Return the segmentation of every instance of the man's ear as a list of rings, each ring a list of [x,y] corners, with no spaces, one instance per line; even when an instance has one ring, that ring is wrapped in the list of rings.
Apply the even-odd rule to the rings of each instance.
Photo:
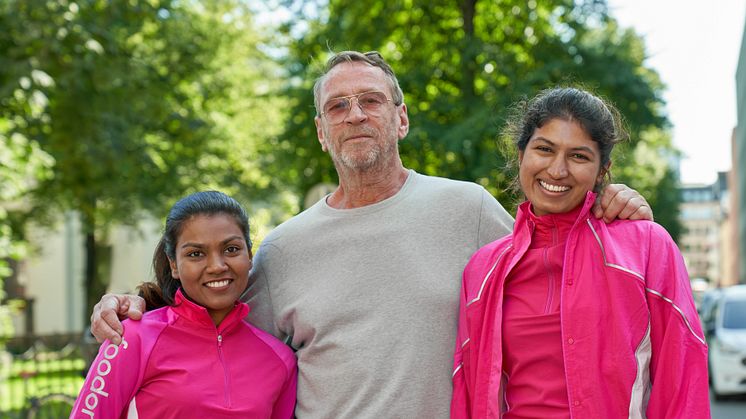
[[[314,120],[316,127],[317,138],[319,142],[321,145],[322,151],[327,152],[328,150],[322,126],[321,118],[317,115],[314,119]]]
[[[402,103],[399,107],[398,112],[399,119],[400,124],[398,130],[398,136],[399,140],[404,139],[408,133],[409,129],[409,122],[406,104]]]

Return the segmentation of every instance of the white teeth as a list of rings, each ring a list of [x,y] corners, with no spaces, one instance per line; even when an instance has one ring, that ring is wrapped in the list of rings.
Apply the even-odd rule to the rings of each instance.
[[[571,188],[567,186],[553,185],[546,183],[545,181],[539,180],[540,185],[544,188],[552,192],[562,192],[566,191],[570,189]]]
[[[213,288],[216,288],[226,286],[230,283],[230,280],[223,280],[219,281],[214,281],[206,283],[205,282],[205,286]]]

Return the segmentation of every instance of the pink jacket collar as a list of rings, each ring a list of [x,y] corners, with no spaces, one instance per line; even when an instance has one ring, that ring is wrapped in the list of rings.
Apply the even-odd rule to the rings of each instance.
[[[201,326],[215,328],[214,324],[206,308],[201,306],[186,298],[181,288],[179,288],[176,293],[174,299],[174,306],[171,307],[174,312],[180,316],[192,321]],[[236,301],[233,308],[223,320],[218,327],[219,331],[227,330],[244,319],[250,310],[248,305],[242,302]]]

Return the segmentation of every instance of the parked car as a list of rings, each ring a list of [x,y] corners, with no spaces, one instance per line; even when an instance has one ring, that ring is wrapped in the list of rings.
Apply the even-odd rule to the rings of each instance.
[[[697,308],[702,326],[707,340],[708,340],[708,345],[711,337],[710,332],[715,330],[715,320],[714,315],[716,304],[721,295],[721,288],[711,288],[704,293],[701,301]]]
[[[703,297],[706,293],[710,291],[710,282],[703,278],[690,278],[690,284],[694,301],[697,308],[699,308],[702,302]]]
[[[713,393],[716,399],[721,400],[729,395],[740,394],[746,394],[746,285],[735,285],[721,290],[713,308],[711,317],[713,321],[709,322],[705,321],[709,343],[709,359],[710,377]]]

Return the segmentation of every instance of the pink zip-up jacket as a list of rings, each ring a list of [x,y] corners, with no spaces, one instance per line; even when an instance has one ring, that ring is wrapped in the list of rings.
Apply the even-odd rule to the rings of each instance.
[[[617,221],[607,224],[589,215],[597,195],[589,191],[578,218],[568,236],[565,251],[560,300],[560,316],[565,376],[571,418],[644,418],[653,419],[710,418],[707,367],[707,349],[693,301],[687,272],[679,250],[665,230],[655,223],[646,221]],[[530,246],[532,226],[528,216],[528,201],[519,206],[513,233],[482,248],[471,259],[464,271],[453,377],[452,418],[500,418],[504,411],[501,331],[504,280]]]
[[[234,308],[216,328],[206,309],[186,299],[179,289],[175,297],[175,305],[145,313],[140,321],[125,320],[123,342],[118,346],[105,341],[92,365],[70,417],[75,418],[265,418],[292,418],[295,404],[297,375],[295,356],[289,348],[274,337],[244,321],[249,309],[245,303],[237,303]]]

